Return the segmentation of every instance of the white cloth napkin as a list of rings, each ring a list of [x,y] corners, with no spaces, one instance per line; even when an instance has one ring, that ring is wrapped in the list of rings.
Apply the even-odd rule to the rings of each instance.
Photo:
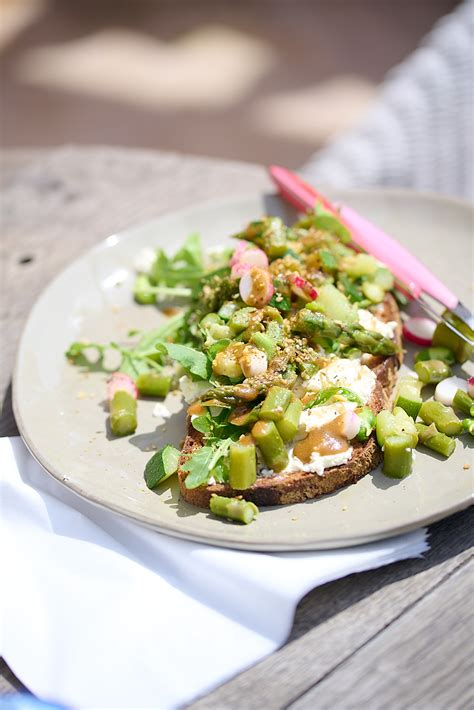
[[[27,451],[20,438],[0,439],[2,521],[3,525],[3,637],[0,652],[22,682],[37,696],[74,707],[135,707],[174,708],[205,693],[256,662],[283,644],[291,629],[295,607],[302,596],[314,587],[343,576],[423,554],[428,548],[425,529],[383,541],[354,548],[329,551],[267,554],[228,550],[167,537],[89,504],[48,476]]]

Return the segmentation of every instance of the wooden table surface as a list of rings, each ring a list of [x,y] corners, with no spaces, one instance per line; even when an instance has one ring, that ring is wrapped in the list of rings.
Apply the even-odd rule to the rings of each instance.
[[[311,592],[299,603],[290,637],[281,649],[192,705],[193,710],[215,709],[334,708],[455,709],[473,707],[474,700],[472,508],[430,527],[430,551],[422,558],[405,561],[330,583]],[[257,165],[188,157],[174,154],[95,147],[87,148],[67,147],[53,150],[4,152],[2,157],[0,339],[1,349],[0,388],[4,405],[0,423],[0,436],[18,434],[11,408],[11,373],[21,328],[34,301],[53,276],[78,255],[109,234],[163,213],[198,201],[270,187],[263,169]],[[2,660],[0,667],[0,693],[9,693],[22,686]]]

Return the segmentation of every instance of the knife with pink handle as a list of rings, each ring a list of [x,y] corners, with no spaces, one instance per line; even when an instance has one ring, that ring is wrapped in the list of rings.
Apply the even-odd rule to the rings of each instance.
[[[413,298],[417,300],[424,309],[437,319],[442,319],[451,330],[468,343],[472,343],[474,337],[460,331],[445,317],[446,313],[438,313],[424,295],[427,294],[449,311],[463,321],[472,331],[474,327],[474,319],[471,313],[447,287],[407,250],[401,244],[349,207],[345,206],[336,207],[330,201],[292,172],[280,166],[270,166],[269,172],[282,197],[300,211],[314,210],[317,202],[338,218],[351,233],[352,240],[356,246],[369,253],[385,264]]]

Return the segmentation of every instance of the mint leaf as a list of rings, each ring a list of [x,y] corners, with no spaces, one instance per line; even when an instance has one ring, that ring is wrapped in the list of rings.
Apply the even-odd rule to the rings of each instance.
[[[278,309],[278,310],[282,312],[286,312],[291,310],[291,302],[287,297],[280,293],[276,292],[272,297],[269,303],[269,305],[274,307]]]
[[[167,445],[155,453],[146,465],[144,473],[145,480],[148,488],[152,489],[172,475],[177,471],[180,453],[177,449],[170,445]]]
[[[211,367],[207,357],[204,353],[187,346],[171,343],[164,343],[164,346],[172,359],[180,363],[186,372],[201,380],[208,380],[211,372]]]

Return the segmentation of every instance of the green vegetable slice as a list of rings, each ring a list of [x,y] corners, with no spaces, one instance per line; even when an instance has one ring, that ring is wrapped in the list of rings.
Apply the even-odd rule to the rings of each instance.
[[[177,471],[180,454],[179,450],[170,445],[167,445],[155,453],[146,465],[144,473],[146,484],[150,489],[155,488],[158,484],[163,482]]]

